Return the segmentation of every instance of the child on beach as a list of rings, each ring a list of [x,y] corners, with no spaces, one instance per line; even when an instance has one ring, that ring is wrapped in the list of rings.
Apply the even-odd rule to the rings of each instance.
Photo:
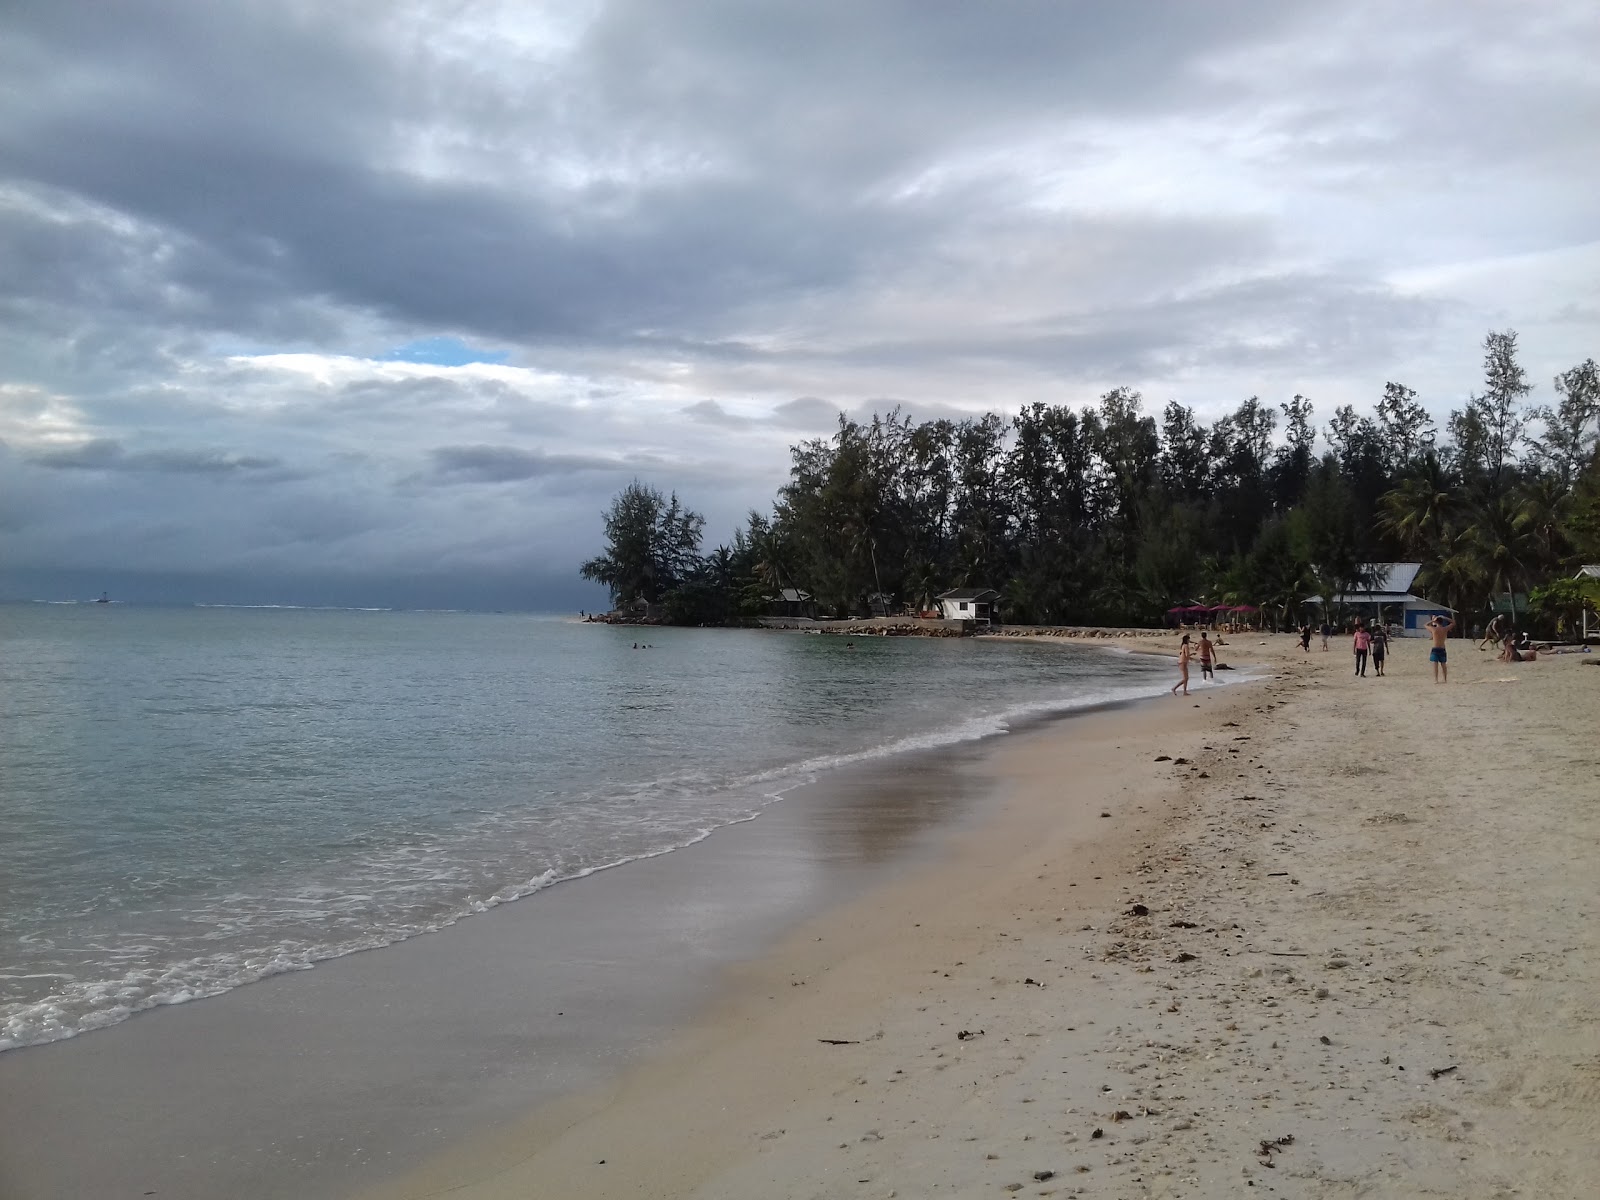
[[[1202,631],[1198,648],[1199,661],[1203,680],[1208,679],[1214,679],[1213,664],[1214,645],[1209,641],[1206,633]]]
[[[1353,644],[1355,660],[1355,674],[1363,678],[1366,674],[1367,658],[1371,645],[1371,633],[1365,628],[1364,620],[1358,619],[1353,635]]]
[[[1180,672],[1180,681],[1170,690],[1173,695],[1177,695],[1181,686],[1183,696],[1188,696],[1189,670],[1189,665],[1192,653],[1189,634],[1184,634],[1180,644],[1178,660]]]
[[[1300,632],[1300,646],[1303,653],[1308,653],[1312,635],[1312,629],[1311,624],[1307,623],[1302,625]]]
[[[1371,660],[1376,676],[1383,676],[1388,642],[1388,633],[1384,624],[1380,622],[1371,629]]]

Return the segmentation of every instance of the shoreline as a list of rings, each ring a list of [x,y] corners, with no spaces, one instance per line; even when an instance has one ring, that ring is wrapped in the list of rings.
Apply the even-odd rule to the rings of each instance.
[[[1119,891],[1130,837],[1141,837],[1159,820],[1154,802],[1136,795],[1149,781],[1126,777],[1124,755],[1200,731],[1251,700],[1259,689],[1226,685],[1197,689],[1187,703],[1158,696],[1032,723],[1008,737],[981,741],[979,769],[995,790],[984,803],[983,821],[943,839],[933,856],[806,920],[764,953],[726,968],[718,997],[660,1051],[619,1079],[534,1109],[514,1124],[462,1143],[410,1176],[355,1193],[359,1200],[413,1200],[444,1195],[492,1200],[530,1194],[693,1196],[716,1167],[748,1145],[780,1140],[767,1125],[798,1101],[772,1089],[777,1076],[811,1096],[838,1084],[829,1071],[845,1063],[841,1056],[887,1040],[857,1008],[897,990],[896,977],[916,970],[903,956],[920,940],[936,940],[947,963],[983,957],[986,935],[959,912],[982,893],[977,913],[1008,906],[1018,874],[1053,863],[1081,876],[1062,886],[1063,903],[1096,906]],[[1062,746],[1079,755],[1072,800],[1060,808],[1036,804],[1036,788],[1053,785]],[[744,1194],[790,1194],[774,1183]],[[1105,794],[1119,794],[1108,821]],[[817,1039],[831,1036],[851,1045],[835,1047]]]
[[[1301,654],[1289,634],[1236,647],[1274,668],[1263,683],[1046,726],[1000,743],[991,760],[1004,786],[983,824],[950,841],[938,858],[810,920],[765,955],[730,970],[722,999],[641,1068],[451,1150],[411,1177],[360,1194],[363,1200],[504,1200],[527,1195],[700,1197],[975,1195],[1231,1196],[1253,1186],[1304,1195],[1583,1195],[1599,1172],[1600,1029],[1597,1014],[1600,819],[1593,805],[1591,736],[1597,689],[1576,661],[1514,667],[1462,655],[1447,686],[1432,686],[1423,653],[1391,654],[1389,680],[1350,679],[1347,654]],[[1534,759],[1506,763],[1497,742],[1431,736],[1435,726],[1476,728],[1509,721]]]
[[[162,1005],[89,1035],[8,1051],[0,1062],[0,1194],[22,1197],[109,1193],[136,1182],[165,1196],[331,1197],[404,1170],[457,1141],[516,1118],[543,1096],[571,1094],[617,1074],[617,1063],[652,1054],[660,1038],[713,998],[719,967],[756,955],[794,921],[901,872],[965,832],[985,785],[976,766],[1000,739],[985,736],[853,762],[801,787],[751,821],[735,823],[692,845],[544,889],[531,905],[506,904],[448,928],[263,979],[194,1004]],[[1048,715],[1014,714],[1013,728],[1080,720],[1078,707]],[[1135,701],[1092,701],[1090,712]],[[451,1098],[434,1118],[440,1087]]]

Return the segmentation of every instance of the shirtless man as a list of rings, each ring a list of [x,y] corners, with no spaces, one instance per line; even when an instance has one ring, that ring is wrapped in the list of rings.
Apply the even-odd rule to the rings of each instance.
[[[1202,631],[1198,648],[1198,654],[1202,680],[1209,679],[1214,679],[1213,668],[1214,644],[1208,640],[1207,632]]]
[[[1430,632],[1433,644],[1429,657],[1433,667],[1434,683],[1447,682],[1448,678],[1446,639],[1449,632],[1455,625],[1455,620],[1436,616],[1428,621],[1426,626]]]

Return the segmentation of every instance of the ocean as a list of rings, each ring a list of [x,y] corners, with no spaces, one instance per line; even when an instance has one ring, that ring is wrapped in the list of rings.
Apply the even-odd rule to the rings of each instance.
[[[995,735],[1033,718],[1158,694],[1171,684],[1171,664],[1144,655],[1026,640],[853,638],[775,632],[609,627],[523,614],[22,604],[0,606],[0,1051],[47,1042],[117,1023],[143,1008],[202,999],[272,975],[432,931],[565,880],[679,849],[768,810],[792,790],[841,766]]]

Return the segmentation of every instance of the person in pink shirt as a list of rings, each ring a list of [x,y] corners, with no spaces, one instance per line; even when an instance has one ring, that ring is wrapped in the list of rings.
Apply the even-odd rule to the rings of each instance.
[[[1365,678],[1368,654],[1371,644],[1371,635],[1365,626],[1364,620],[1358,618],[1354,633],[1355,674]]]

